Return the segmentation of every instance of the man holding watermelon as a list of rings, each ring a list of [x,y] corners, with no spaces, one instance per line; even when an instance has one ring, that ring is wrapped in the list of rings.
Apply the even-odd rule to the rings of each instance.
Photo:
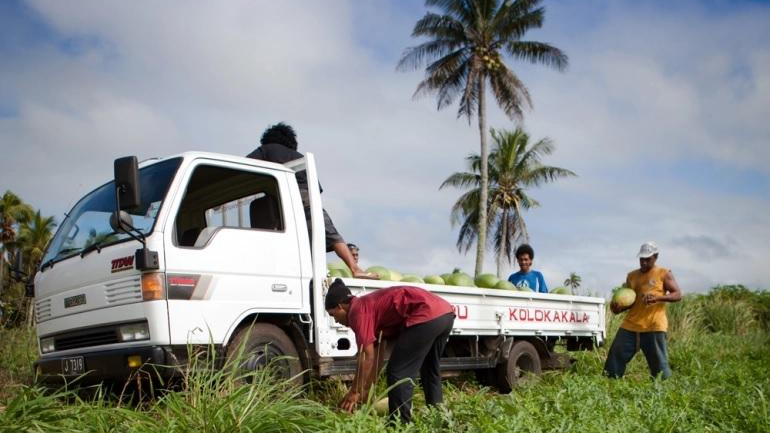
[[[656,266],[659,253],[657,245],[653,242],[646,242],[641,247],[638,255],[640,267],[627,275],[625,286],[635,292],[635,299],[631,302],[623,302],[618,295],[622,290],[618,291],[610,304],[611,310],[615,315],[625,311],[629,311],[617,333],[609,352],[604,368],[605,373],[611,378],[618,378],[624,375],[626,366],[640,349],[644,353],[651,375],[657,377],[668,378],[671,374],[667,358],[667,345],[666,338],[667,326],[666,303],[680,301],[682,293],[670,270]]]

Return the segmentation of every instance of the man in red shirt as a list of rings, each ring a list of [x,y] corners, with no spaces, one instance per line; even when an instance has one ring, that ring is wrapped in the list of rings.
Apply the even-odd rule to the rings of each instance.
[[[455,317],[452,305],[438,296],[420,288],[409,286],[397,286],[378,290],[360,297],[355,297],[340,279],[336,279],[331,285],[325,299],[325,309],[339,323],[354,330],[358,347],[358,366],[351,388],[340,404],[342,409],[352,413],[358,403],[366,400],[368,393],[378,374],[383,354],[381,343],[388,340],[394,344],[386,369],[387,383],[389,387],[405,378],[416,379],[418,371],[424,391],[426,403],[432,405],[443,402],[439,361],[449,336]],[[411,402],[413,391],[412,381],[408,380],[392,388],[388,393],[390,414],[393,418],[397,411],[402,422],[407,423],[411,421]]]

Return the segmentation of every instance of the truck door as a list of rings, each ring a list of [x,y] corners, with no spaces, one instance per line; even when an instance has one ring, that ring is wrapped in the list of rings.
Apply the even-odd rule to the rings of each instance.
[[[300,280],[301,271],[296,226],[289,198],[287,172],[203,160],[190,167],[185,191],[175,213],[171,245],[166,249],[167,277],[171,339],[178,343],[197,343],[220,342],[235,319],[247,311],[274,312],[299,311],[302,307],[303,299]]]

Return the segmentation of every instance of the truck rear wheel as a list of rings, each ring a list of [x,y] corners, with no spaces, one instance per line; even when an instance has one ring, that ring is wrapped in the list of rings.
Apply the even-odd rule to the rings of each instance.
[[[536,349],[529,341],[516,341],[511,348],[507,358],[504,362],[497,367],[497,388],[502,393],[509,393],[515,387],[525,384],[535,376],[539,376],[542,370],[540,357]]]
[[[271,368],[278,380],[291,380],[298,384],[302,384],[301,369],[298,353],[292,341],[283,330],[273,324],[265,323],[257,323],[240,330],[228,345],[227,354],[227,360],[228,364],[237,363],[240,374],[247,375],[244,380],[249,381],[248,375],[266,368]]]

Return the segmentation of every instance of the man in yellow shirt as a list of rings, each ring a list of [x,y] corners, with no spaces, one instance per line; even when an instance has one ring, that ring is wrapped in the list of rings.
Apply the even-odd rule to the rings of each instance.
[[[667,358],[667,349],[666,336],[667,328],[666,303],[681,301],[681,291],[670,270],[656,266],[659,253],[657,245],[653,241],[642,244],[638,255],[640,267],[627,275],[626,286],[634,290],[636,294],[636,300],[630,307],[622,308],[614,303],[609,304],[614,315],[629,310],[616,335],[606,360],[604,371],[610,378],[618,378],[624,376],[626,365],[641,348],[647,361],[650,373],[654,377],[668,378],[671,374]]]

